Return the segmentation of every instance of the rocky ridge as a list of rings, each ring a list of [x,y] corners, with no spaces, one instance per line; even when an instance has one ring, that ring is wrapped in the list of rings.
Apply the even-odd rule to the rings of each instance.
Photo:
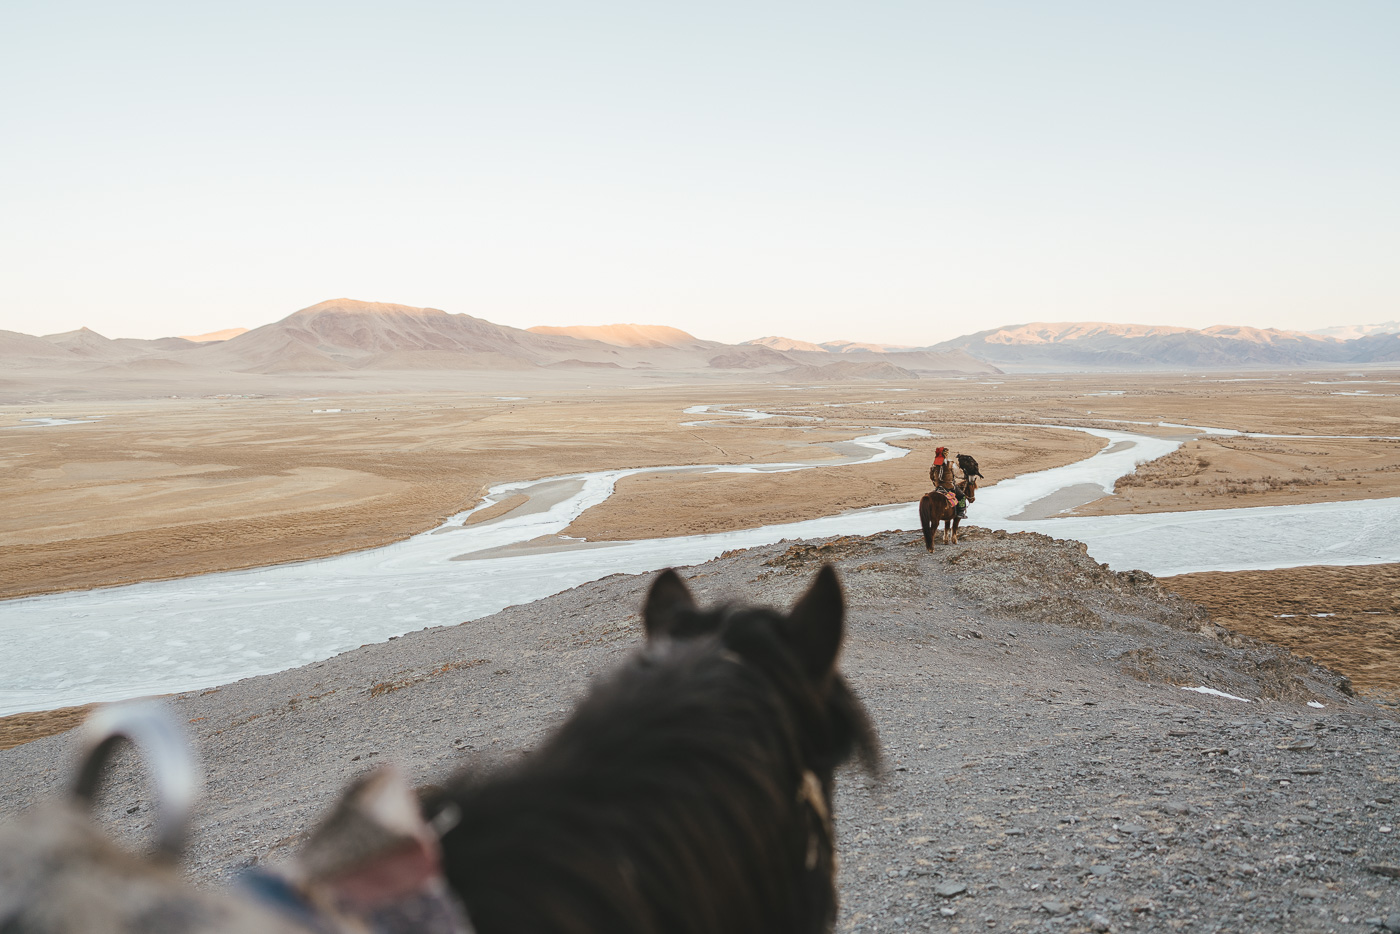
[[[730,553],[683,572],[703,603],[727,598],[788,605],[823,561],[836,564],[846,587],[850,617],[843,667],[880,729],[886,762],[883,775],[842,774],[836,798],[843,931],[976,930],[1058,931],[1365,931],[1400,922],[1400,759],[1394,715],[1352,695],[1346,679],[1264,643],[1233,635],[1143,572],[1115,573],[1093,561],[1078,543],[974,529],[929,556],[908,532],[789,543]],[[527,751],[561,720],[593,679],[621,661],[641,638],[637,611],[651,576],[617,575],[456,627],[423,630],[298,669],[167,700],[191,732],[210,773],[188,863],[197,880],[226,880],[248,862],[277,859],[289,852],[345,783],[371,765],[393,759],[418,782]],[[0,752],[0,816],[13,814],[65,786],[75,738],[66,733]],[[116,775],[101,811],[117,834],[150,834],[151,793],[125,768]],[[1247,700],[1188,691],[1200,686]]]

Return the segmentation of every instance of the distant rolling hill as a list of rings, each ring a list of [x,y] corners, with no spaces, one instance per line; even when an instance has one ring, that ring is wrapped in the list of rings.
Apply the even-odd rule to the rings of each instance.
[[[413,369],[456,368],[449,358],[488,355],[493,369],[507,362],[523,369],[550,362],[561,350],[557,339],[542,337],[463,314],[449,314],[442,310],[337,298],[305,308],[282,319],[196,351],[201,362],[243,372],[287,372],[291,369]]]
[[[247,328],[238,327],[219,330],[197,335],[182,335],[179,339],[197,343],[202,343],[226,340],[247,332]]]
[[[6,366],[22,368],[81,363],[85,359],[66,347],[40,337],[7,330],[0,330],[0,359]]]
[[[811,352],[850,353],[867,352],[884,353],[906,351],[918,349],[910,346],[848,341],[843,340],[823,342],[819,344],[776,336],[768,336],[744,342],[747,344],[767,346],[780,351],[788,351],[797,350]]]
[[[824,352],[828,349],[816,343],[775,336],[768,336],[744,342],[746,345],[765,346],[780,352],[793,351],[802,351],[818,353]]]
[[[911,346],[839,340],[835,341],[823,342],[820,346],[831,352],[844,354],[849,353],[867,352],[888,353],[910,351],[917,349]]]
[[[1349,325],[1337,326],[1310,331],[1312,335],[1344,341],[1375,335],[1395,334],[1400,333],[1400,321],[1390,321],[1381,323],[1362,325]]]
[[[616,324],[601,326],[569,326],[565,327],[543,326],[529,327],[528,331],[535,334],[597,341],[619,347],[649,348],[713,346],[715,342],[703,341],[682,330],[668,326],[629,324]]]
[[[836,341],[817,344],[776,336],[771,336],[750,341],[739,346],[782,353],[808,368],[817,368],[825,374],[800,375],[790,370],[782,373],[794,380],[826,380],[843,378],[864,379],[880,378],[893,379],[936,375],[943,376],[997,374],[1002,372],[997,366],[976,358],[962,350],[947,351],[900,347],[892,345]],[[904,376],[889,375],[897,371],[908,374]]]
[[[1347,341],[1301,332],[1228,326],[1194,329],[1181,327],[1080,322],[1024,324],[990,329],[937,344],[928,349],[936,351],[961,351],[1006,368],[1022,370],[1147,369],[1207,368],[1212,369],[1269,368],[1393,361],[1400,360],[1400,339],[1395,335],[1378,335]]]
[[[1374,333],[1349,341],[1350,357],[1348,362],[1359,363],[1378,363],[1400,361],[1400,333]]]

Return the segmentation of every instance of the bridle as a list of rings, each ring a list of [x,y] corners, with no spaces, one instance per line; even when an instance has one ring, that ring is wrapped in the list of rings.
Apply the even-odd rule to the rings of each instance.
[[[802,779],[797,790],[797,801],[804,806],[808,814],[808,837],[804,868],[809,872],[818,868],[821,850],[825,847],[831,853],[834,839],[834,826],[821,781],[812,770],[803,770]]]

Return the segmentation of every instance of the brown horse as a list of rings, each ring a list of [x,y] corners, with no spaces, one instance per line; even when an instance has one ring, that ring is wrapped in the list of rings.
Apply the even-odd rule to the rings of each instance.
[[[919,504],[919,517],[927,552],[932,552],[934,548],[934,535],[940,522],[944,524],[944,543],[957,544],[957,532],[960,522],[956,507],[949,504],[947,497],[943,492],[936,490],[923,495]],[[969,503],[975,502],[977,483],[977,477],[973,476],[955,485],[955,491],[965,497]]]

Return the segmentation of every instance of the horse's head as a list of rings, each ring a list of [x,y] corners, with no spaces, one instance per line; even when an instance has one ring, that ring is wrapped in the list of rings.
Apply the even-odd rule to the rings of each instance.
[[[976,499],[976,492],[978,484],[978,478],[975,475],[964,480],[961,487],[969,503],[974,503]]]
[[[725,604],[701,611],[680,575],[667,568],[655,580],[645,601],[643,616],[649,651],[664,654],[680,649],[691,651],[707,649],[761,671],[793,706],[800,719],[805,767],[816,772],[829,793],[834,768],[856,755],[870,771],[878,770],[879,746],[868,716],[836,666],[844,634],[844,596],[834,568],[824,565],[809,588],[787,614],[765,607]]]
[[[831,818],[833,772],[856,755],[872,769],[878,768],[878,743],[868,716],[836,668],[844,627],[844,601],[834,572],[827,567],[789,612],[732,604],[701,610],[677,573],[664,570],[652,584],[642,609],[647,643],[638,653],[597,684],[547,740],[504,769],[460,772],[428,804],[430,814],[454,806],[457,824],[442,836],[446,874],[479,931],[493,931],[794,931],[830,931],[836,912],[834,833]]]

